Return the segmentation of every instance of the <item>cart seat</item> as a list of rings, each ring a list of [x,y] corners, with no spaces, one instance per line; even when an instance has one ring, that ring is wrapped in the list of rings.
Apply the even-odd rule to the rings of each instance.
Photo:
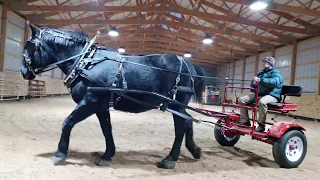
[[[296,111],[298,107],[298,104],[290,103],[286,103],[285,100],[286,96],[291,96],[300,97],[302,93],[303,89],[301,86],[287,85],[283,85],[281,93],[281,96],[283,96],[283,98],[282,102],[272,103],[267,104],[268,108],[268,110],[278,111],[283,112]]]

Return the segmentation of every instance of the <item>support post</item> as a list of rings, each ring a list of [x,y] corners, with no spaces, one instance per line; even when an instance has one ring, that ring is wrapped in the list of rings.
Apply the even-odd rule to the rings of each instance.
[[[0,72],[3,72],[4,70],[5,54],[6,35],[7,31],[6,33],[7,25],[7,3],[9,2],[5,1],[4,4],[2,14],[2,19],[1,36],[0,53]]]
[[[294,85],[295,71],[296,64],[297,50],[297,43],[296,40],[293,44],[293,47],[291,59],[290,74],[290,85]]]
[[[245,69],[246,65],[246,56],[243,57],[242,73],[242,78],[240,79],[245,80],[245,73],[246,67]],[[245,81],[241,81],[243,82],[241,83],[243,88],[245,85]],[[243,93],[243,89],[241,92]]]
[[[246,57],[245,55],[243,58],[242,68],[242,72],[241,79],[244,80],[246,79],[244,79],[246,75],[246,60],[247,62]],[[244,87],[244,81],[242,81],[242,87]]]
[[[254,71],[255,76],[258,72],[258,70],[259,66],[258,68],[259,64],[259,55],[258,53],[255,57]]]
[[[224,78],[227,78],[228,76],[228,64],[226,62],[224,66],[224,71],[225,75]]]
[[[25,23],[24,39],[24,43],[26,43],[29,37],[29,33],[30,29],[28,23],[27,25],[27,20]]]
[[[232,79],[232,87],[234,85],[235,71],[235,63],[236,65],[235,60],[233,60],[232,67],[233,65]],[[233,92],[233,87],[231,90],[232,94]]]
[[[275,49],[273,48],[271,52],[272,52],[272,57],[275,58]]]

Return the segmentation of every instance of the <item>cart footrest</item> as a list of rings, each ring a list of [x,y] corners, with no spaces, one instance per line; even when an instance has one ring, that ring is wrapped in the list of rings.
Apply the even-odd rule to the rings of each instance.
[[[297,111],[298,105],[299,104],[287,103],[269,103],[268,105],[267,103],[268,109],[269,110],[279,111],[282,112]]]

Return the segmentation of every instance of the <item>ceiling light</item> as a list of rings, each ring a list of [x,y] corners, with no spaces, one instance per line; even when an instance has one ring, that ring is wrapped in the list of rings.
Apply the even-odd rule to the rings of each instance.
[[[254,1],[250,6],[251,9],[256,11],[264,9],[268,6],[267,2],[262,0],[257,0],[259,1]]]
[[[121,46],[118,50],[119,53],[124,53],[125,51],[126,50],[122,47]]]
[[[186,53],[185,52],[184,57],[189,58],[191,57],[191,54],[190,53]]]
[[[111,36],[118,36],[119,34],[116,29],[115,27],[112,27],[109,32],[108,34]]]
[[[210,35],[207,34],[205,38],[204,38],[202,42],[206,44],[211,44],[213,41]]]

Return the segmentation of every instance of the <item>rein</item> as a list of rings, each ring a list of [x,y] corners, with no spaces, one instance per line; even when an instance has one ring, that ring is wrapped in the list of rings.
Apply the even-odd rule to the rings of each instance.
[[[58,57],[53,53],[51,49],[46,42],[42,41],[41,39],[41,35],[44,30],[43,29],[40,33],[39,37],[35,36],[34,36],[37,40],[39,42],[33,42],[29,40],[27,41],[36,44],[36,46],[42,45],[43,48],[53,57],[54,57],[57,62],[48,65],[44,67],[33,69],[31,65],[31,60],[27,53],[23,54],[27,62],[27,65],[29,69],[33,74],[37,74],[52,70],[58,67],[57,65],[70,61],[81,56],[81,58],[77,59],[73,65],[70,72],[67,75],[64,81],[68,88],[68,90],[71,83],[72,83],[79,74],[84,72],[84,69],[81,69],[80,72],[76,72],[76,69],[79,69],[79,65],[82,66],[85,64],[83,61],[84,58],[87,53],[90,52],[90,54],[88,58],[91,58],[95,52],[97,48],[93,49],[91,49],[100,33],[99,31],[98,31],[96,36],[88,43],[85,45],[81,52],[81,53],[76,55],[60,61]],[[162,71],[168,72],[175,73],[179,75],[189,76],[190,78],[195,77],[208,79],[225,80],[230,81],[230,80],[243,82],[244,81],[250,81],[252,80],[233,79],[229,79],[214,77],[205,76],[197,75],[192,75],[190,71],[189,67],[184,61],[184,64],[188,67],[189,71],[189,73],[182,73],[181,70],[179,72],[171,70],[155,67],[146,65],[125,60],[126,58],[131,56],[121,56],[124,58],[116,59],[106,57],[94,59],[90,59],[93,61],[100,61],[109,60],[121,63],[121,69],[123,63],[127,63],[136,65]],[[85,72],[87,78],[89,79],[89,75]],[[179,56],[178,59],[180,59]]]

